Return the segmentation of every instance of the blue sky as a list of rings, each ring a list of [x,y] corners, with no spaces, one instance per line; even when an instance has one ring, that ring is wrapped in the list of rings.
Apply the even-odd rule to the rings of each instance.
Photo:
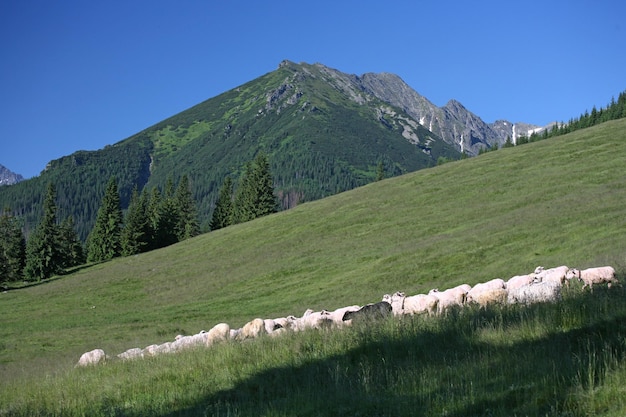
[[[413,88],[439,107],[454,98],[488,123],[499,119],[543,125],[553,121],[566,121],[595,106],[603,107],[626,88],[626,3],[621,0],[519,1],[360,1],[320,0],[313,2],[277,0],[263,1],[164,1],[154,0],[62,1],[5,0],[0,3],[0,164],[28,178],[38,175],[49,161],[79,150],[95,150],[117,142],[198,103],[275,70],[284,58],[295,62],[320,63],[347,73],[390,72],[398,75]]]

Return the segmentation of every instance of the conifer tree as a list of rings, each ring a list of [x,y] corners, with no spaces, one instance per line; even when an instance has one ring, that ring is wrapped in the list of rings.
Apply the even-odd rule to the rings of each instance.
[[[25,251],[26,243],[20,227],[16,218],[10,214],[10,210],[6,209],[0,215],[0,282],[13,282],[23,279],[23,275],[25,260]]]
[[[100,207],[97,214],[95,224],[88,238],[88,250],[87,261],[94,262],[109,260],[121,254],[121,233],[123,217],[120,205],[120,198],[116,179],[112,176],[109,181]]]
[[[27,241],[26,250],[26,260],[24,272],[27,280],[43,280],[61,272],[64,263],[62,255],[60,251],[59,236],[59,230],[57,224],[56,189],[53,183],[49,183],[43,207],[44,212],[42,220],[37,226]]]
[[[174,197],[177,214],[176,232],[178,241],[181,241],[198,235],[200,231],[197,215],[197,209],[194,201],[188,176],[184,175],[179,182]]]
[[[246,222],[255,218],[254,213],[254,203],[255,199],[254,194],[254,187],[252,183],[253,179],[252,178],[252,163],[248,162],[245,166],[236,191],[235,195],[233,211],[233,224]]]
[[[253,174],[253,184],[255,187],[255,218],[277,212],[277,200],[274,194],[273,178],[272,177],[270,164],[267,155],[264,153],[260,153],[255,160]]]
[[[153,187],[150,192],[150,193],[147,205],[148,219],[149,217],[150,236],[149,241],[148,250],[152,250],[160,247],[157,242],[159,225],[160,223],[160,208],[162,200],[161,190],[157,187]]]
[[[274,194],[273,183],[269,162],[267,156],[262,152],[258,154],[253,163],[247,164],[235,198],[234,217],[234,222],[239,223],[251,220],[277,211],[277,201]]]
[[[175,199],[175,191],[173,181],[171,177],[167,179],[165,190],[161,199],[158,207],[156,207],[158,213],[157,218],[158,220],[155,229],[155,244],[157,248],[165,247],[178,242],[176,230],[177,220],[177,209]]]
[[[378,165],[377,166],[376,177],[376,181],[380,181],[380,180],[384,179],[385,174],[385,170],[384,165],[382,161],[379,161]]]
[[[122,256],[128,256],[144,252],[149,249],[150,242],[152,237],[151,234],[150,220],[148,210],[148,195],[145,187],[140,196],[136,187],[133,191],[124,222],[124,226],[121,235]]]
[[[233,220],[233,182],[231,178],[227,176],[219,192],[218,198],[213,212],[211,221],[209,226],[211,230],[216,230],[231,225]]]
[[[84,250],[77,233],[76,234],[74,221],[72,216],[69,216],[63,221],[59,227],[59,235],[60,237],[59,242],[62,261],[62,266],[65,268],[71,267],[83,264],[85,260]]]

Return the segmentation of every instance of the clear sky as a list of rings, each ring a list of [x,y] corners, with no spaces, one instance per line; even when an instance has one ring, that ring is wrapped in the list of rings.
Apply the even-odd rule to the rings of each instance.
[[[499,119],[543,125],[553,121],[566,121],[596,106],[602,108],[626,89],[626,4],[623,0],[429,1],[256,0],[197,1],[123,0],[90,1],[76,0],[3,0],[0,4],[0,164],[28,178],[38,175],[49,161],[79,150],[97,150],[126,138],[170,116],[276,69],[282,60],[323,64],[347,73],[394,72],[419,93],[440,107],[453,98],[488,123]]]

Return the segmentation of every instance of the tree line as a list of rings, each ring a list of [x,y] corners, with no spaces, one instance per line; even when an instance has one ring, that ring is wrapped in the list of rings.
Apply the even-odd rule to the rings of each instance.
[[[125,215],[122,211],[117,181],[113,176],[109,180],[92,229],[83,245],[76,232],[72,216],[58,222],[57,195],[55,184],[49,183],[43,205],[43,217],[26,241],[18,218],[7,208],[0,213],[0,283],[27,281],[40,281],[62,273],[68,269],[89,262],[102,262],[121,256],[130,256],[170,245],[200,234],[196,204],[193,198],[189,179],[185,174],[176,187],[170,178],[164,189],[144,187],[141,193],[135,186]],[[212,230],[247,221],[277,211],[278,206],[274,192],[269,162],[265,154],[260,154],[255,160],[247,164],[236,191],[232,179],[226,178],[211,224]]]
[[[608,105],[604,108],[597,108],[594,106],[590,112],[587,110],[577,118],[572,118],[566,123],[563,122],[557,123],[550,129],[546,129],[541,133],[534,132],[529,136],[521,136],[513,143],[509,136],[501,148],[506,148],[546,139],[562,135],[609,121],[622,118],[626,118],[626,91],[620,93],[617,100],[613,97]],[[483,148],[478,152],[481,154],[499,149],[497,144],[489,148]]]

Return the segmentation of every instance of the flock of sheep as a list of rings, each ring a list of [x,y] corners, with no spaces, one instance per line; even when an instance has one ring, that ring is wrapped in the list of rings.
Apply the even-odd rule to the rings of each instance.
[[[365,317],[371,319],[392,315],[396,316],[422,314],[436,315],[445,314],[446,310],[452,307],[474,304],[484,307],[493,304],[531,304],[541,302],[554,302],[560,300],[562,286],[575,278],[584,283],[583,288],[592,289],[594,284],[621,285],[615,276],[615,269],[610,266],[599,267],[582,270],[562,266],[548,269],[537,267],[533,273],[513,277],[505,281],[499,278],[472,286],[465,284],[442,291],[434,289],[427,294],[407,296],[402,292],[384,295],[382,301],[362,306],[355,305],[341,308],[331,311],[324,310],[316,312],[310,309],[306,310],[302,317],[290,316],[272,319],[256,318],[238,329],[231,329],[227,323],[219,323],[209,330],[188,336],[179,335],[171,342],[130,349],[116,356],[118,359],[125,360],[148,357],[169,353],[173,353],[196,347],[209,347],[216,343],[228,340],[240,341],[257,338],[262,335],[276,336],[289,331],[295,332],[326,327],[339,327],[350,325],[352,321]],[[82,354],[76,366],[86,366],[104,362],[109,358],[102,349],[96,349]]]

